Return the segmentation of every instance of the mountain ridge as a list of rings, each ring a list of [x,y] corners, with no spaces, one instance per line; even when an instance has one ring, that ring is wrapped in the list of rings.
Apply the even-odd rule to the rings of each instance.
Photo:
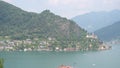
[[[114,11],[104,12],[106,11],[97,12],[93,12],[81,15],[76,16],[71,19],[73,20],[80,26],[85,29],[89,32],[93,32],[99,29],[112,24],[115,22],[119,21],[120,17],[120,10],[112,10]]]
[[[120,37],[120,29],[119,31],[120,27],[119,28],[120,24],[120,21],[116,22],[113,24],[105,27],[96,31],[95,32],[96,36],[97,34],[99,38],[104,41],[111,41],[117,39],[119,39]]]

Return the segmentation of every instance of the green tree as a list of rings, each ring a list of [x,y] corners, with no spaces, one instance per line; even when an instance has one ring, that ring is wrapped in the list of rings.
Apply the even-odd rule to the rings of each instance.
[[[0,68],[4,68],[3,67],[4,60],[2,59],[0,59]]]

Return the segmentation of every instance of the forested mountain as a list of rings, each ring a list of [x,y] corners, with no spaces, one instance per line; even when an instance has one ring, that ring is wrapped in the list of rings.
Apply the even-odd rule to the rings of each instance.
[[[49,45],[49,46],[54,44],[55,45],[61,47],[59,46],[64,45],[64,47],[77,47],[75,46],[79,45],[79,47],[84,49],[88,48],[89,45],[93,45],[90,47],[98,47],[99,41],[98,39],[92,38],[88,38],[86,37],[87,33],[88,32],[78,26],[76,23],[71,20],[66,19],[54,14],[48,10],[46,10],[38,14],[39,13],[36,13],[24,11],[23,10],[12,5],[2,1],[0,1],[0,37],[9,39],[14,40],[23,40],[27,39],[36,40],[34,39],[40,40],[36,42],[48,40],[47,45]],[[40,45],[39,43],[35,45]],[[53,44],[49,44],[50,43],[51,43]]]
[[[79,15],[73,18],[72,19],[80,26],[90,32],[93,32],[97,30],[112,24],[115,22],[119,21],[120,19],[120,10],[112,10],[114,11],[104,12],[106,11],[98,12],[93,12],[82,15]]]
[[[71,37],[75,37],[76,35],[76,38],[80,37],[80,34],[85,33],[85,31],[77,26],[74,22],[66,19],[67,18],[62,18],[59,16],[55,15],[48,10],[46,10],[39,14],[27,12],[20,9],[12,5],[2,2],[0,2],[0,25],[1,23],[0,28],[0,35],[3,36],[10,36],[14,38],[15,39],[20,39],[36,37],[58,37],[56,38],[60,37],[68,39]]]
[[[113,24],[103,28],[96,31],[95,30],[95,34],[97,34],[100,39],[104,41],[109,41],[117,39],[120,39],[120,21],[118,22],[117,22]]]

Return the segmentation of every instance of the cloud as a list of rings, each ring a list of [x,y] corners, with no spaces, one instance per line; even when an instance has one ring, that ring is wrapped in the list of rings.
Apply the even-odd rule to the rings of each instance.
[[[48,0],[49,4],[53,5],[57,5],[59,2],[59,0]]]
[[[6,2],[11,2],[13,0],[2,0]]]
[[[69,5],[74,2],[78,0],[48,0],[48,3],[51,5],[57,6],[62,5]]]
[[[51,5],[53,10],[54,9],[58,11],[60,12],[58,13],[62,12],[64,13],[60,13],[65,16],[70,17],[72,16],[73,18],[73,15],[82,14],[90,12],[91,12],[95,11],[93,12],[101,11],[110,11],[116,9],[120,9],[119,5],[120,7],[120,0],[49,0],[48,3],[51,9]]]

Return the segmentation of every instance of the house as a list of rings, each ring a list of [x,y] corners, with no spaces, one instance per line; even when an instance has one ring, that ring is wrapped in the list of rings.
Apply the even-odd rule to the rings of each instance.
[[[97,39],[97,35],[96,35],[93,33],[91,34],[86,35],[86,38],[90,38]]]

